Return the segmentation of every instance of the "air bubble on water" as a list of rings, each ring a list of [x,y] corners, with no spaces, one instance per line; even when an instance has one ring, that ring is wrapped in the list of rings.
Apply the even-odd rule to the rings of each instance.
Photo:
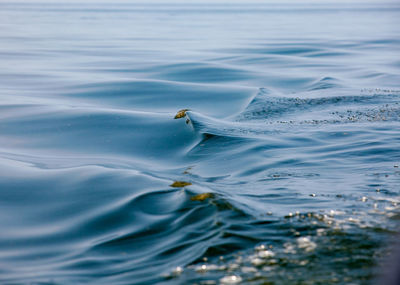
[[[257,269],[253,267],[245,266],[241,268],[241,271],[244,273],[256,273],[257,271]]]
[[[299,248],[304,249],[306,252],[313,251],[317,246],[318,245],[314,242],[308,237],[301,237],[297,239],[297,244]]]
[[[274,265],[278,264],[278,260],[276,259],[269,259],[268,262],[269,265]]]
[[[195,271],[200,272],[207,272],[208,270],[208,269],[207,265],[203,264],[201,265],[196,267],[195,270]]]
[[[179,266],[177,267],[172,271],[172,275],[174,276],[178,276],[184,272],[182,271],[184,271],[182,267]]]
[[[306,260],[301,260],[299,263],[300,266],[304,266],[308,264],[308,261]]]
[[[264,251],[259,251],[258,254],[259,257],[262,258],[270,258],[275,256],[275,253],[273,251],[269,250],[262,250]]]
[[[242,280],[243,279],[239,276],[235,275],[228,275],[230,276],[226,276],[220,279],[220,283],[223,284],[237,284],[241,282]]]
[[[360,220],[352,217],[348,218],[349,223],[350,222],[359,224],[360,222]]]
[[[251,264],[255,266],[260,266],[264,264],[265,264],[265,260],[261,259],[257,257],[251,259]]]
[[[285,253],[296,254],[296,251],[294,245],[288,242],[284,244],[284,251]]]
[[[229,265],[228,270],[229,271],[234,271],[238,269],[239,269],[240,265],[239,267],[239,264],[235,263],[233,263]]]
[[[266,247],[263,243],[262,245],[256,246],[255,249],[257,251],[261,251],[266,249]]]

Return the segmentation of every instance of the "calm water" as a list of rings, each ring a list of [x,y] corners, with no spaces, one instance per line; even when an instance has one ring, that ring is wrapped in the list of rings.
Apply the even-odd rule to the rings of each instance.
[[[0,10],[0,283],[7,284],[237,284],[369,284],[379,270],[378,264],[384,262],[399,228],[400,210],[400,2],[288,4],[127,4],[17,3],[1,1]],[[184,108],[190,109],[184,118],[174,119],[175,113]]]

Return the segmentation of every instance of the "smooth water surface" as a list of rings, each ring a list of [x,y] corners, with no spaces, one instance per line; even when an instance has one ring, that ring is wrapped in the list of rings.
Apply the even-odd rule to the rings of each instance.
[[[380,269],[378,265],[385,260],[399,226],[400,178],[400,4],[395,2],[343,2],[233,3],[118,3],[22,2],[0,1],[0,284],[237,284],[369,284]],[[174,119],[176,112],[187,107],[186,117]]]

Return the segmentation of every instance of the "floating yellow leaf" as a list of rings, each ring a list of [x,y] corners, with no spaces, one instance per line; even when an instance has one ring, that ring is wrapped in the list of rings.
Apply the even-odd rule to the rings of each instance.
[[[214,194],[210,193],[202,193],[191,197],[190,200],[195,201],[203,201],[209,198],[213,198],[214,196]]]
[[[188,109],[181,109],[183,110],[179,110],[175,116],[174,119],[177,119],[182,118],[186,116],[186,112],[190,110]]]
[[[190,185],[192,185],[192,183],[183,181],[176,181],[174,182],[169,186],[173,187],[180,188]]]

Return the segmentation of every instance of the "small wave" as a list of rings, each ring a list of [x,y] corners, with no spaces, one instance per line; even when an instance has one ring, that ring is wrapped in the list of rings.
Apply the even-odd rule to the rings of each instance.
[[[230,82],[241,81],[245,79],[249,79],[254,75],[249,71],[242,69],[235,68],[231,66],[227,65],[217,65],[209,63],[184,63],[180,64],[177,64],[157,67],[157,72],[156,76],[164,79],[185,82],[214,83]]]
[[[170,119],[169,113],[143,112],[97,108],[72,108],[48,107],[49,110],[35,111],[30,110],[29,115],[11,115],[2,119],[2,152],[19,153],[25,148],[34,148],[38,151],[30,153],[32,157],[40,157],[44,149],[62,150],[60,157],[69,155],[75,157],[111,157],[111,160],[117,159],[137,161],[141,160],[145,163],[149,163],[149,159],[160,161],[164,158],[170,160],[175,154],[176,161],[183,159],[184,150],[197,140],[197,135],[186,128],[179,128],[179,122]]]
[[[63,95],[69,99],[73,98],[76,103],[81,105],[82,102],[104,108],[109,108],[113,106],[119,109],[124,108],[130,110],[153,112],[170,112],[180,107],[190,106],[206,114],[219,114],[220,117],[226,117],[239,112],[242,107],[247,104],[249,100],[254,94],[254,88],[244,87],[232,85],[222,85],[207,83],[198,83],[178,81],[158,80],[138,80],[100,83],[75,86],[70,93]]]
[[[337,124],[352,123],[366,121],[372,122],[377,121],[396,121],[399,119],[400,109],[397,100],[400,96],[395,91],[388,94],[346,95],[334,95],[338,92],[333,92],[332,96],[308,98],[292,97],[283,97],[271,96],[267,90],[261,89],[260,91],[249,104],[242,113],[232,119],[218,119],[196,112],[188,110],[186,113],[187,118],[186,123],[190,125],[196,132],[206,135],[205,138],[212,136],[219,136],[253,138],[268,138],[272,139],[272,134],[288,130],[279,125],[285,124],[294,126],[303,125]],[[307,93],[308,96],[313,95],[319,95],[320,90]],[[278,120],[285,117],[285,121]],[[322,81],[329,81],[329,78]]]
[[[228,253],[229,246],[234,244],[238,247],[243,248],[245,239],[238,240],[235,233],[245,232],[247,228],[240,229],[237,223],[247,223],[249,216],[235,207],[228,201],[219,195],[213,195],[207,200],[195,200],[190,198],[196,197],[196,193],[190,190],[190,185],[187,189],[177,189],[153,191],[139,195],[115,209],[117,212],[109,212],[106,216],[109,224],[116,217],[124,217],[123,226],[118,236],[113,235],[99,241],[86,252],[84,256],[107,256],[123,251],[124,255],[118,255],[119,263],[118,268],[109,267],[116,279],[121,278],[126,281],[125,270],[134,270],[137,277],[140,271],[146,272],[145,268],[157,269],[157,272],[168,272],[170,267],[182,264],[191,264],[205,254],[215,254]],[[142,274],[142,282],[152,283],[162,281],[162,276],[155,274]],[[63,270],[80,270],[82,264],[76,262]],[[98,264],[94,266],[101,269],[103,264]],[[219,241],[223,235],[223,242]],[[116,221],[119,225],[122,221]]]
[[[286,120],[294,114],[299,115],[305,114],[313,112],[318,116],[317,111],[322,111],[329,108],[331,113],[344,108],[356,108],[356,110],[368,105],[375,106],[378,104],[388,104],[394,107],[398,102],[400,96],[397,92],[364,94],[365,92],[360,93],[360,91],[334,88],[336,89],[328,91],[324,90],[323,85],[327,82],[328,86],[333,79],[329,78],[325,78],[317,82],[312,91],[306,92],[298,93],[296,97],[282,96],[273,96],[269,90],[261,89],[242,113],[237,116],[237,121],[258,120],[266,120],[277,119],[286,115]],[[315,119],[320,119],[320,116],[313,118]],[[324,119],[330,118],[327,115]],[[359,95],[354,95],[354,93],[359,93]]]
[[[325,77],[319,80],[318,80],[309,86],[308,89],[309,91],[325,89],[334,88],[339,88],[343,87],[340,83],[339,85],[339,80],[335,78],[329,77]]]
[[[205,135],[207,139],[211,136],[241,137],[245,137],[250,138],[254,136],[261,135],[267,135],[271,132],[263,125],[261,126],[257,124],[248,124],[239,122],[235,122],[224,120],[217,119],[197,113],[192,111],[189,111],[186,113],[189,120],[188,123],[192,126],[195,131]]]

